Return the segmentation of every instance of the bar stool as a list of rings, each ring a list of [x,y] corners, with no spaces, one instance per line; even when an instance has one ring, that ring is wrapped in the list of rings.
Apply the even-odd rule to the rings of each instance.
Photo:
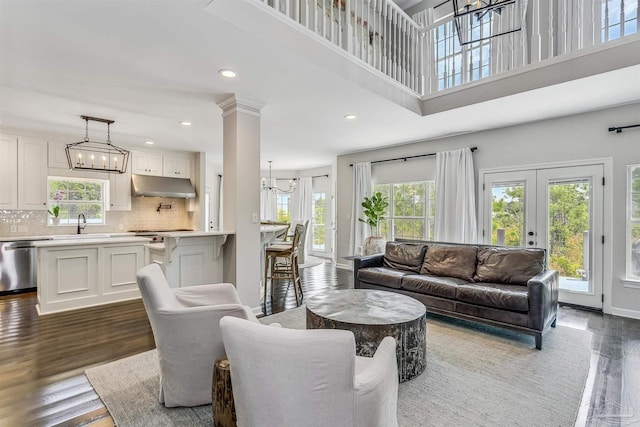
[[[293,285],[296,299],[296,304],[299,305],[298,290],[300,294],[300,302],[303,298],[298,263],[298,253],[301,240],[304,229],[304,225],[297,225],[294,232],[293,242],[289,243],[283,243],[271,245],[265,249],[264,295],[263,300],[266,305],[267,295],[268,280],[271,280],[271,289],[273,294],[273,281],[281,279],[290,280]]]

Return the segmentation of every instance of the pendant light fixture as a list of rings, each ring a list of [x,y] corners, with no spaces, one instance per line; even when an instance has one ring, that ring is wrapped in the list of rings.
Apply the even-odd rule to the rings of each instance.
[[[99,172],[116,173],[120,174],[125,173],[128,165],[129,157],[130,152],[111,143],[110,136],[110,125],[115,122],[111,120],[93,117],[83,115],[82,118],[85,122],[85,139],[79,142],[67,144],[65,149],[69,167],[72,170],[86,170]],[[95,121],[107,124],[107,142],[91,141],[89,138],[89,121]]]
[[[264,177],[262,180],[261,191],[271,191],[275,194],[279,192],[282,193],[291,193],[295,191],[296,187],[295,179],[289,179],[289,188],[285,190],[281,189],[276,186],[271,186],[272,181],[273,183],[271,169],[272,165],[272,161],[268,161],[269,165],[269,178],[268,185]]]
[[[479,42],[491,38],[516,32],[522,29],[527,7],[527,0],[451,0],[454,14],[454,21],[460,45],[465,45]]]

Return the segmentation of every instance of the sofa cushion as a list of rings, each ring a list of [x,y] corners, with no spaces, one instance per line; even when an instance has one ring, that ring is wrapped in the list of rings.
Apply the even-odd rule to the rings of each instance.
[[[451,277],[446,277],[427,275],[410,275],[402,278],[402,289],[428,295],[441,297],[455,300],[457,287],[468,282],[462,279]]]
[[[403,271],[391,269],[384,267],[370,267],[358,270],[358,280],[369,283],[388,287],[396,289],[400,289],[401,285],[401,281],[403,277],[409,274],[417,274],[407,271]]]
[[[490,247],[478,248],[477,256],[478,262],[476,271],[473,280],[477,282],[501,283],[519,285],[525,285],[529,279],[543,271],[544,267],[544,249],[532,249],[518,248]]]
[[[457,286],[457,300],[460,301],[484,306],[513,311],[526,312],[529,310],[528,296],[527,288],[519,285],[513,285],[490,283],[474,283],[461,285]]]
[[[402,270],[411,271],[418,273],[420,271],[421,265],[424,259],[426,249],[426,245],[423,244],[411,243],[387,242],[383,262],[384,267]]]
[[[476,269],[477,250],[477,246],[461,245],[451,245],[429,244],[425,258],[420,273],[423,274],[459,278],[468,281],[473,281],[474,274]]]

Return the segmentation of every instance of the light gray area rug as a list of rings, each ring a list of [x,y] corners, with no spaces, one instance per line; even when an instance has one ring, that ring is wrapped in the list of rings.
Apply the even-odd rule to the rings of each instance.
[[[559,326],[544,336],[542,352],[534,349],[533,338],[469,322],[457,321],[429,316],[427,320],[427,367],[424,373],[412,380],[399,385],[398,418],[400,427],[428,426],[573,426],[576,418],[589,366],[591,333]],[[87,370],[86,375],[111,414],[118,426],[199,426],[212,425],[210,405],[193,408],[165,408],[157,402],[158,388],[157,352],[154,350]],[[301,307],[261,319],[264,324],[279,322],[285,327],[305,329],[305,308]]]

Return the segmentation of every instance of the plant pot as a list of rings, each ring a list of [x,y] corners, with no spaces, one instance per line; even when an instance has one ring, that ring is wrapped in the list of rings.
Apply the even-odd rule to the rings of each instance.
[[[52,221],[52,225],[56,226],[60,224],[60,218],[58,217],[52,217],[51,220]]]
[[[377,254],[385,252],[386,243],[386,239],[383,237],[373,236],[365,238],[363,245],[363,255],[370,255]]]

